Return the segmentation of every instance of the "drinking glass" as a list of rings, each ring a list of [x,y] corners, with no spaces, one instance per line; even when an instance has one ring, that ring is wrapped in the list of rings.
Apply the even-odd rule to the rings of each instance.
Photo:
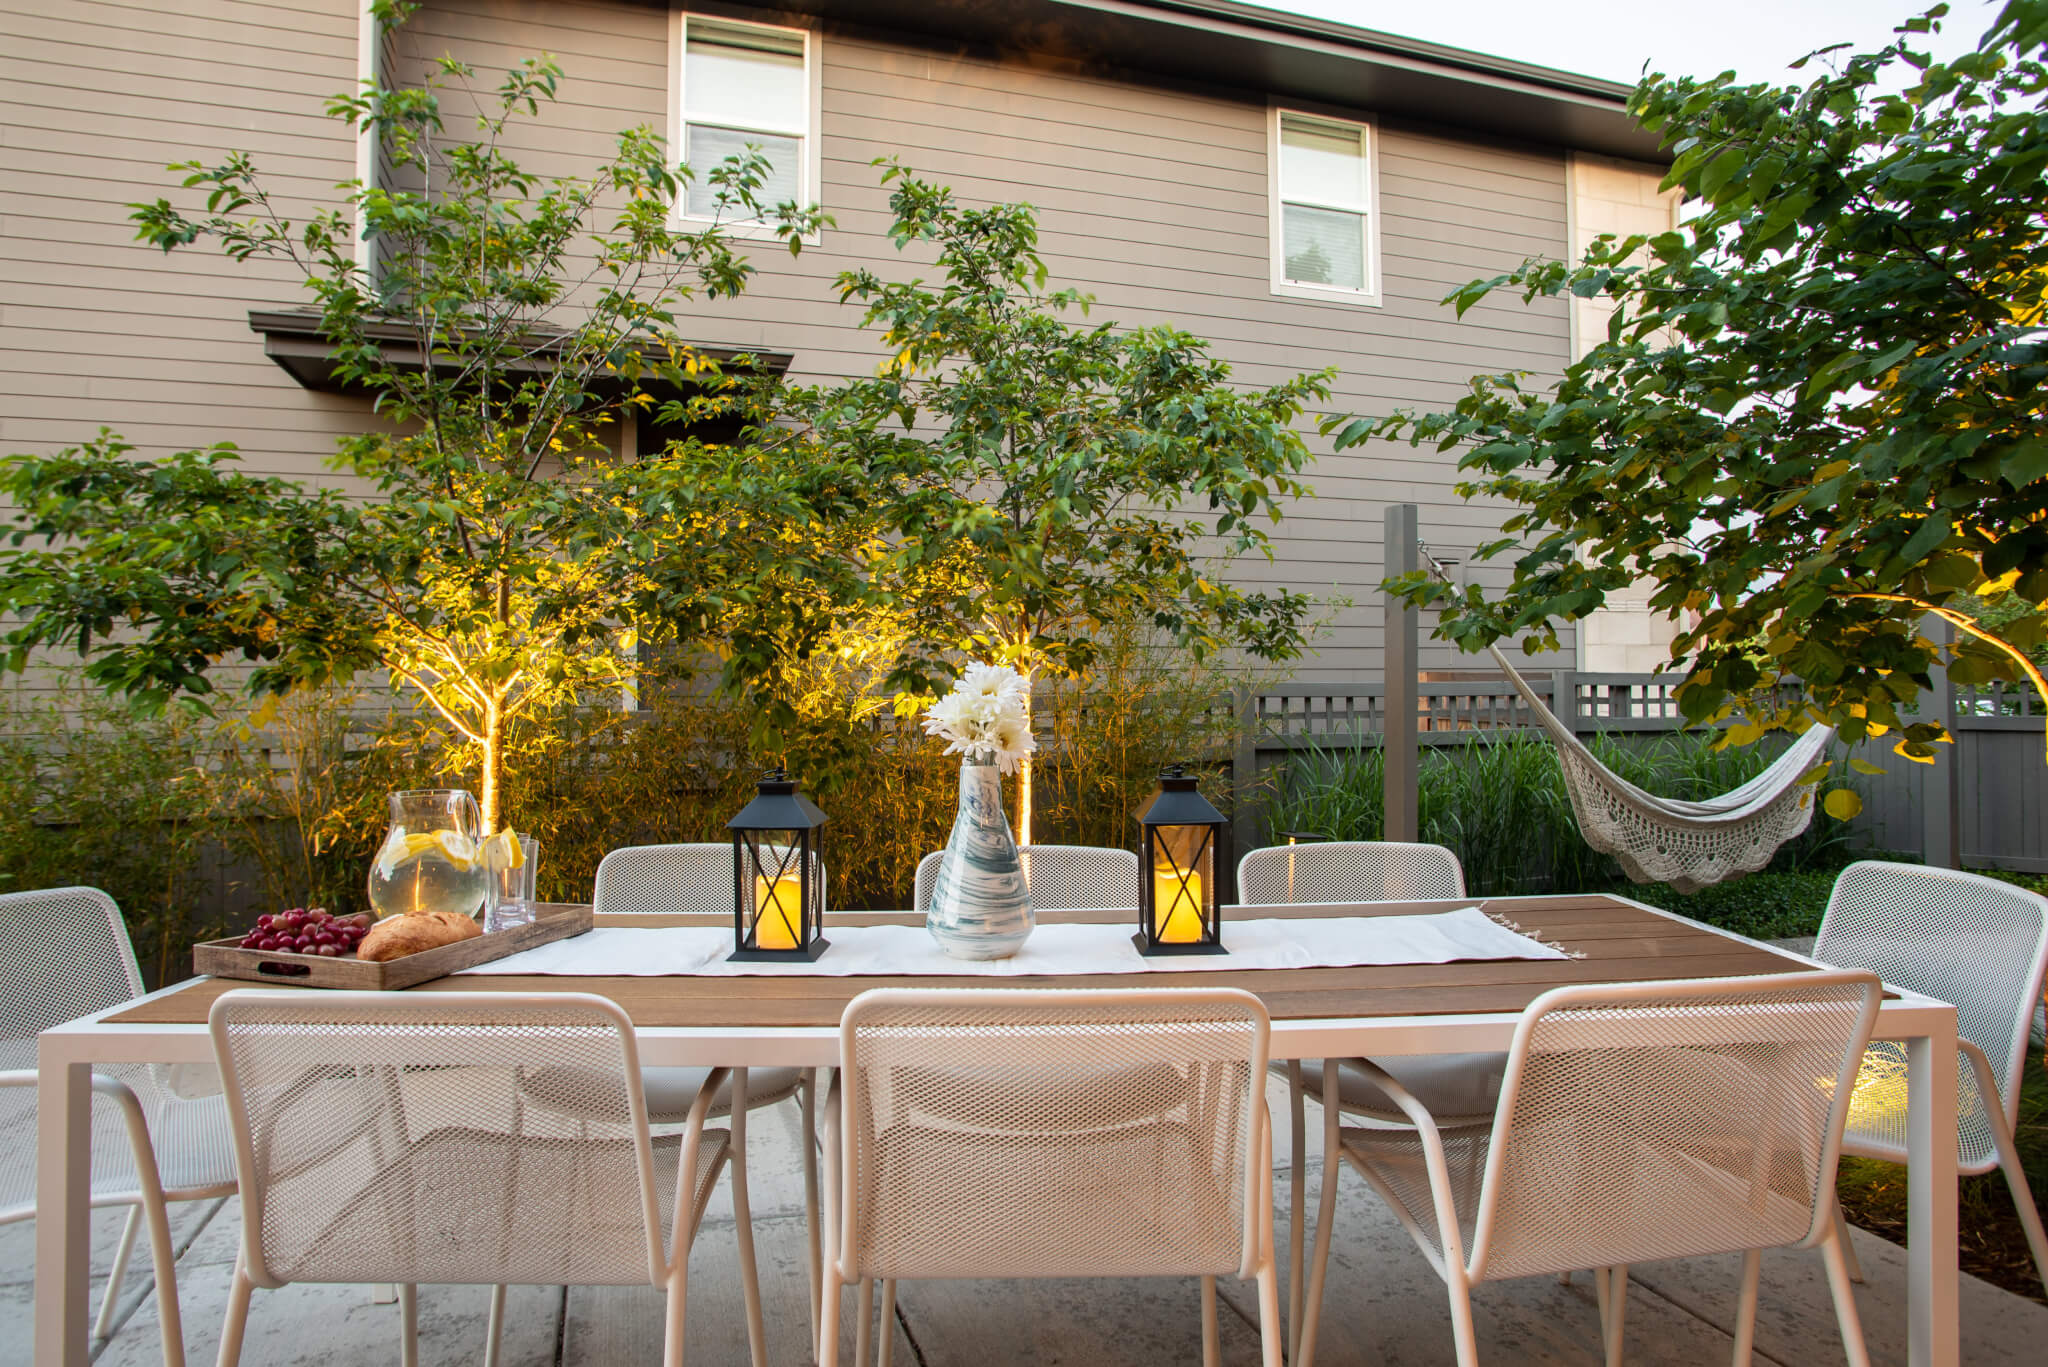
[[[520,851],[520,861],[515,868],[502,856],[502,844],[494,839],[485,842],[486,865],[490,888],[485,928],[488,933],[531,922],[535,916],[537,866],[541,851],[540,843],[529,834],[514,832],[512,836]]]

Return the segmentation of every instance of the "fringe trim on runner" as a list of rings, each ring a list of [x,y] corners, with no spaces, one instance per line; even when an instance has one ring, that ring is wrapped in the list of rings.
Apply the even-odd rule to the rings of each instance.
[[[1492,912],[1483,912],[1493,921],[1502,927],[1560,953],[1573,960],[1584,960],[1588,954],[1584,951],[1576,950],[1541,933],[1527,928],[1505,915]]]

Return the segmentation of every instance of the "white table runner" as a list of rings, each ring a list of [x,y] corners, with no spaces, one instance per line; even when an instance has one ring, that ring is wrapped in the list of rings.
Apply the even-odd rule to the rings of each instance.
[[[922,926],[826,926],[829,949],[816,962],[726,962],[734,944],[731,929],[704,927],[637,928],[605,927],[460,971],[480,975],[609,976],[949,976],[982,977],[1179,972],[1444,963],[1463,960],[1564,960],[1570,954],[1520,934],[1472,907],[1440,913],[1378,917],[1226,920],[1222,933],[1228,955],[1143,957],[1132,944],[1132,923],[1040,925],[1016,956],[978,963],[945,957]]]

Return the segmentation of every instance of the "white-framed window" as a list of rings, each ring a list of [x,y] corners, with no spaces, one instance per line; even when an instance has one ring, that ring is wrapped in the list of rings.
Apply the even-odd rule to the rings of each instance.
[[[1271,283],[1275,294],[1377,305],[1380,301],[1376,147],[1375,126],[1368,120],[1344,119],[1275,106],[1269,114],[1269,152]]]
[[[676,11],[670,49],[670,151],[695,173],[674,208],[679,221],[704,224],[720,217],[740,235],[748,235],[747,225],[715,201],[720,189],[708,180],[709,171],[752,144],[768,158],[772,170],[755,193],[765,207],[791,201],[806,207],[820,200],[818,35],[813,30],[748,22]],[[768,226],[757,222],[754,229],[766,235]]]

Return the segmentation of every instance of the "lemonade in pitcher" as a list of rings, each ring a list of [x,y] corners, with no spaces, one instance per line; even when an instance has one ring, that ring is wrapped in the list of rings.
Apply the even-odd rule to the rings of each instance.
[[[480,853],[480,815],[472,795],[464,790],[407,790],[389,794],[392,827],[371,868],[368,880],[368,897],[379,918],[397,914],[444,911],[473,917],[483,905],[487,889],[487,871]]]

